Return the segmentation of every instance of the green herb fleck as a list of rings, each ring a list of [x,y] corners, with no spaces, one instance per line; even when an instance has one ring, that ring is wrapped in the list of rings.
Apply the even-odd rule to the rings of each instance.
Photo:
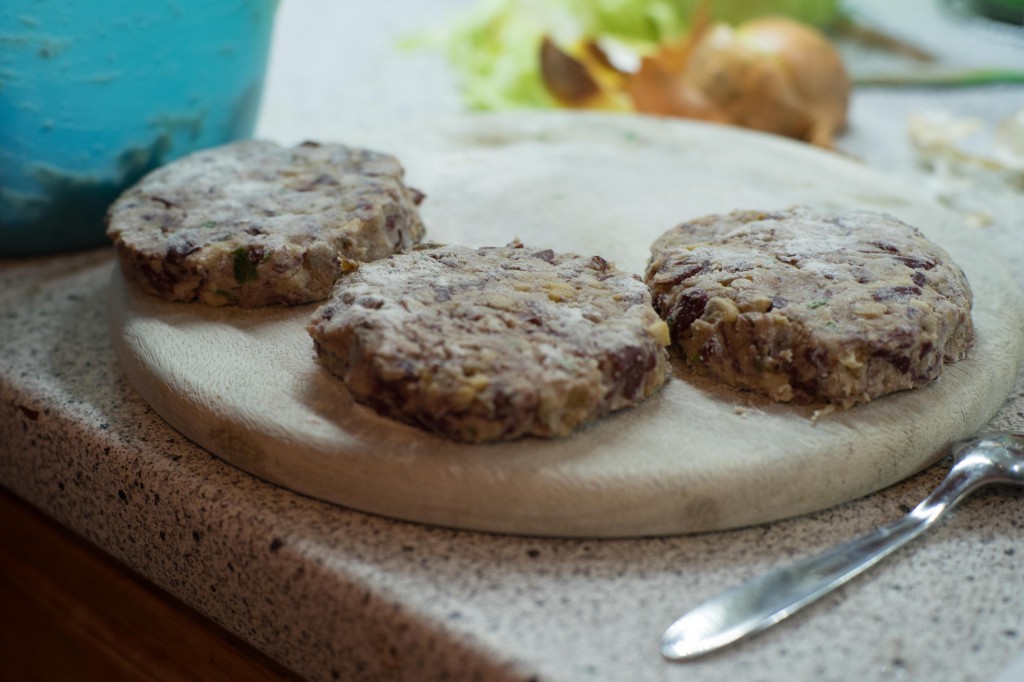
[[[256,265],[250,257],[250,251],[244,247],[239,247],[231,253],[232,257],[234,277],[238,283],[252,282],[258,280],[258,275]]]
[[[809,303],[807,307],[811,309],[815,309],[823,306],[827,304],[827,300],[821,299]]]
[[[212,220],[209,220],[202,223],[201,227],[204,228],[212,228],[216,226],[216,222]]]

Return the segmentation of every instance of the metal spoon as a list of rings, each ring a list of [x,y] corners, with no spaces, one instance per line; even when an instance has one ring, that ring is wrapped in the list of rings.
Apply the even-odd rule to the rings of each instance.
[[[941,515],[969,493],[989,483],[1011,483],[1024,485],[1024,433],[986,433],[953,446],[955,464],[937,488],[906,516],[852,541],[784,568],[770,572],[732,589],[702,604],[675,621],[665,632],[661,648],[663,656],[670,660],[683,660],[706,654],[771,626],[853,578],[932,526]]]

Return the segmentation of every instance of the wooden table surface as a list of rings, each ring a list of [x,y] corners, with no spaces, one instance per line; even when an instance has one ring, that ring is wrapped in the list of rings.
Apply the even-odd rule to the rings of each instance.
[[[0,605],[0,672],[7,680],[146,680],[163,681],[246,680],[254,682],[301,679],[290,671],[132,571],[0,487]]]

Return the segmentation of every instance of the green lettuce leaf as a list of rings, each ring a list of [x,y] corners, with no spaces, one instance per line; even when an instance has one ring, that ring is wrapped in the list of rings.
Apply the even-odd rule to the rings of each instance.
[[[559,44],[570,44],[581,39],[613,39],[642,55],[653,51],[662,43],[680,38],[687,30],[689,20],[700,0],[483,0],[443,31],[420,43],[432,43],[444,50],[459,79],[463,99],[469,108],[487,110],[555,107],[556,103],[545,88],[538,69],[539,46],[544,35],[550,35]],[[733,23],[764,14],[785,15],[823,28],[842,18],[841,0],[716,0],[710,4],[713,18]]]

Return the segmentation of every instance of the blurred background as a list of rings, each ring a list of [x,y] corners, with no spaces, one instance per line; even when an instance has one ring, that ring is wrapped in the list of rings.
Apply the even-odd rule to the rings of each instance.
[[[194,150],[252,135],[259,107],[277,0],[180,0],[139,3],[128,0],[6,0],[0,8],[0,255],[22,255],[106,244],[102,224],[107,206],[128,186],[159,165]]]
[[[471,111],[570,108],[685,117],[754,128],[870,160],[881,168],[932,167],[950,177],[951,167],[994,173],[996,185],[1023,186],[1024,124],[1019,86],[1024,85],[1024,0],[571,0],[432,0],[428,3],[393,2],[392,12],[370,14],[354,3],[307,0],[162,1],[142,4],[119,0],[78,3],[73,0],[8,0],[0,10],[0,256],[32,255],[106,244],[102,223],[107,204],[150,169],[196,149],[256,134],[289,143],[318,137],[357,145],[374,130],[421,124]],[[984,207],[967,208],[969,220],[984,223]]]

